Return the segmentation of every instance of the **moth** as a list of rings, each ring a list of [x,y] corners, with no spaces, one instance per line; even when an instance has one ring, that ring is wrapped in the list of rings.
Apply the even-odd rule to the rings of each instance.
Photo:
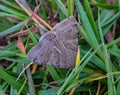
[[[60,68],[73,68],[75,65],[76,58],[78,47],[78,34],[77,23],[76,19],[72,16],[68,18],[57,24],[53,27],[53,31],[50,31],[44,34],[40,37],[39,42],[36,46],[32,47],[32,49],[28,52],[27,56],[30,61],[34,62],[39,64],[52,66]]]

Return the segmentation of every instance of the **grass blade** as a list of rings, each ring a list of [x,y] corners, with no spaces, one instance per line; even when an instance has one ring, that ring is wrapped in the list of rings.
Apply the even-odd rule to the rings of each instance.
[[[68,14],[67,15],[68,11],[65,7],[63,3],[62,4],[61,0],[55,0],[56,3],[58,7],[63,13],[67,18]]]
[[[0,78],[4,80],[15,88],[15,89],[19,90],[21,87],[23,83],[22,81],[16,81],[16,78],[12,76],[11,76],[3,70],[0,68]],[[25,85],[23,90],[22,93],[26,94],[27,92],[27,86]]]
[[[68,17],[72,15],[73,15],[73,1],[72,0],[68,0]]]
[[[88,0],[84,0],[84,2],[86,9],[86,13],[90,22],[91,25],[94,31],[96,37],[98,41],[99,42],[100,42],[99,33],[98,35],[97,27],[92,14],[90,6]]]
[[[23,26],[26,21],[22,21],[22,22],[8,29],[4,31],[0,32],[0,38],[2,38],[9,34],[13,33],[18,30]]]

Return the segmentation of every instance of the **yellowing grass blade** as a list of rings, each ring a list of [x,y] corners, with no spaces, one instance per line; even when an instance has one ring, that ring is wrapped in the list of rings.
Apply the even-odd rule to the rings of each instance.
[[[80,59],[80,50],[78,46],[78,50],[76,58],[76,65],[79,63]]]

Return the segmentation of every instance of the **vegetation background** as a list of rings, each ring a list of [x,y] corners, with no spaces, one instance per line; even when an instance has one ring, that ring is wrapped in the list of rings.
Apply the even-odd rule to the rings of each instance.
[[[120,95],[120,75],[119,77],[120,71],[120,0],[25,0],[0,0],[0,95],[51,95],[112,95]],[[80,60],[73,70],[57,68],[50,66],[44,66],[33,64],[27,59],[26,54],[30,49],[32,47],[37,44],[40,37],[43,33],[52,30],[53,25],[72,15],[74,15],[78,22],[79,40],[78,42],[80,47]]]

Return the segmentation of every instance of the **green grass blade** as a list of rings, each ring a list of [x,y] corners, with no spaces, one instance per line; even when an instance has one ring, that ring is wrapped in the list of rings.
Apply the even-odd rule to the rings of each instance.
[[[8,29],[4,31],[0,32],[0,38],[2,38],[9,34],[13,33],[18,30],[23,26],[26,21],[22,21],[22,22]]]
[[[101,7],[107,9],[118,9],[119,8],[118,5],[111,5],[98,3],[90,3],[90,5],[97,7]]]
[[[45,10],[44,6],[42,4],[40,8],[44,18],[44,20],[48,22],[47,13]]]
[[[75,0],[75,4],[79,15],[81,20],[82,20],[83,25],[85,30],[86,35],[88,39],[85,40],[89,43],[89,44],[92,48],[93,47],[94,50],[97,49],[98,45],[99,47],[99,44],[93,30],[93,28],[92,28],[87,16],[86,13],[85,13],[83,8],[80,2],[78,1],[80,0]],[[102,51],[100,48],[98,52],[97,52],[101,59],[103,60],[104,58],[102,52]]]
[[[115,95],[114,88],[115,90],[114,85],[114,80],[113,82],[114,78],[113,80],[113,76],[114,75],[108,74],[112,72],[112,66],[109,66],[112,64],[107,57],[105,61],[106,67],[107,75],[108,89],[108,95]],[[104,44],[103,47],[105,51],[105,56],[108,57],[109,57],[106,46]]]
[[[120,9],[120,0],[118,0],[118,1],[119,11]]]
[[[13,86],[16,90],[19,90],[21,87],[23,83],[22,81],[16,81],[16,78],[10,75],[0,68],[0,78],[4,80],[9,84]],[[25,84],[23,91],[22,89],[22,93],[26,94],[27,92],[27,86]]]
[[[9,6],[17,10],[21,11],[23,10],[19,7],[17,6],[19,5],[15,4],[16,3],[10,0],[1,0],[1,2],[8,6]]]
[[[118,11],[116,14],[115,11],[111,10],[108,10],[104,9],[101,13],[100,17],[102,18],[100,18],[102,27],[103,35],[105,35],[109,30],[115,22],[119,17],[120,16],[120,12]]]
[[[50,74],[54,80],[60,80],[60,76],[59,75],[56,71],[54,67],[48,66],[47,65],[47,69],[50,73]]]
[[[25,85],[27,81],[27,79],[26,79],[21,87],[18,92],[18,95],[21,93],[24,88]]]
[[[117,85],[117,90],[116,95],[119,95],[120,93],[120,80]]]
[[[13,9],[9,7],[10,8],[6,7],[8,6],[0,5],[0,9],[5,12],[11,14],[13,14],[17,16],[22,18],[27,19],[27,16],[25,14],[21,14],[21,12],[17,10]]]
[[[120,50],[116,45],[111,48],[110,49],[110,54],[116,56],[116,57],[120,57]],[[115,60],[118,61],[119,61],[120,60]],[[119,63],[120,62],[118,62],[118,63]]]
[[[104,63],[103,60],[102,60],[96,55],[95,54],[91,60],[90,60],[93,64],[94,65],[105,71],[106,71],[106,68]],[[81,55],[84,55],[88,52],[87,51],[81,48]]]
[[[98,46],[98,43],[92,28],[88,19],[81,4],[79,1],[80,0],[75,0],[75,4],[77,8],[78,12],[79,15],[81,20],[82,20],[84,27],[86,31],[86,35],[87,35],[91,44],[94,48],[95,50]]]
[[[93,29],[95,34],[98,41],[99,42],[100,42],[99,33],[98,35],[97,27],[92,14],[90,6],[88,0],[84,0],[85,7],[86,9],[86,13],[90,22],[91,25]]]
[[[32,40],[35,46],[38,42],[34,36],[34,35],[27,26],[27,29],[30,35],[30,37]]]
[[[109,18],[109,20],[108,20],[103,24],[101,25],[104,26],[109,25],[111,23],[116,21],[120,16],[120,11],[118,11],[115,15]]]
[[[26,63],[24,64],[29,64],[31,62],[27,59],[16,59],[4,57],[0,57],[0,60],[3,59],[8,61],[15,62],[23,64]]]
[[[55,94],[57,90],[53,88],[54,89],[50,89],[44,90],[39,91],[37,95],[55,95]]]
[[[115,95],[114,90],[114,88],[113,83],[114,85],[113,76],[110,74],[112,71],[111,65],[112,67],[109,57],[106,46],[104,44],[104,37],[102,31],[100,20],[100,15],[98,10],[98,19],[99,31],[101,40],[103,44],[103,49],[104,57],[104,61],[106,65],[107,76],[108,90],[108,95]]]
[[[101,11],[100,18],[102,26],[106,21],[107,21],[114,15],[115,11],[111,10],[110,10],[105,9]]]
[[[120,42],[120,38],[116,38],[118,39],[114,40],[106,45],[107,47],[108,48],[109,48]]]
[[[0,50],[0,57],[4,57],[5,55],[5,57],[18,56],[22,58],[26,58],[26,55],[19,53],[15,52],[17,51],[4,50]]]
[[[66,1],[68,2],[68,17],[72,15],[73,15],[73,6],[72,8],[73,4],[73,1],[71,0]]]
[[[67,18],[68,14],[67,15],[68,11],[65,7],[63,3],[62,4],[61,0],[55,0],[56,3],[58,7],[63,13]]]

